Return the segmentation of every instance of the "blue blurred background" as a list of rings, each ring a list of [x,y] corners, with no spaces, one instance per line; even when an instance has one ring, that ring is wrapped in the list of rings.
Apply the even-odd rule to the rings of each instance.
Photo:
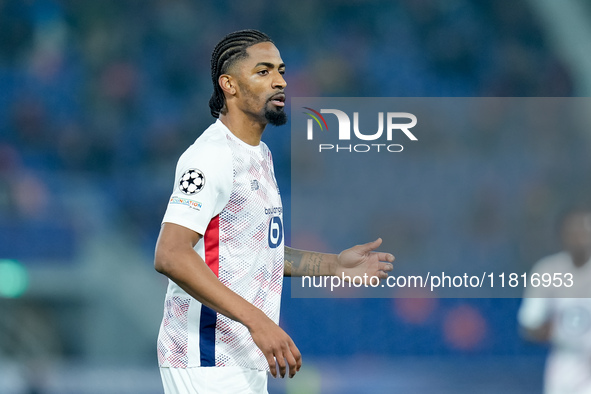
[[[243,28],[257,28],[272,36],[287,65],[288,96],[359,96],[589,96],[591,92],[591,7],[584,0],[399,0],[345,0],[282,2],[255,0],[249,2],[180,0],[0,0],[0,393],[162,393],[154,352],[167,279],[153,271],[153,250],[173,181],[177,157],[212,121],[207,104],[211,91],[209,63],[212,48],[226,33]],[[475,393],[540,393],[545,349],[522,341],[516,322],[518,299],[475,299],[317,300],[291,299],[287,280],[281,321],[303,353],[306,367],[294,382],[270,381],[273,393]],[[553,216],[568,196],[588,196],[590,161],[584,153],[590,142],[582,136],[539,133],[537,142],[548,154],[550,166],[532,186],[526,219],[535,231],[516,240],[518,266],[528,269],[536,259],[559,249],[551,227]],[[475,233],[485,238],[495,220],[493,195],[511,187],[500,182],[478,191],[463,217],[471,226],[464,243]],[[284,203],[290,205],[290,127],[269,128],[263,138],[272,150]],[[412,248],[421,230],[410,213],[389,228],[393,238],[406,240]],[[475,134],[472,149],[457,150],[456,155],[484,155],[492,140],[501,151],[510,140]],[[433,149],[433,159],[445,166],[447,161]]]

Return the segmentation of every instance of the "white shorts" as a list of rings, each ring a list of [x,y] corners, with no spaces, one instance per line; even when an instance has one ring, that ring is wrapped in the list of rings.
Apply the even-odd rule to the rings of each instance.
[[[230,366],[226,367],[205,367],[183,368],[160,368],[161,375],[165,394],[268,394],[267,387],[267,372],[254,369],[249,369],[236,366]]]

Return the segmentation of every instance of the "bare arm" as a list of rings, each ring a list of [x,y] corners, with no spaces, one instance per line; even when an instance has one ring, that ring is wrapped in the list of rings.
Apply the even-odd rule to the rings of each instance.
[[[553,322],[555,318],[556,311],[555,310],[556,306],[552,300],[542,296],[551,295],[551,291],[543,287],[539,287],[527,286],[517,316],[517,320],[519,324],[520,333],[524,339],[534,342],[549,342],[551,338]]]
[[[285,247],[284,276],[329,276],[345,274],[361,276],[365,274],[383,279],[388,276],[387,272],[391,271],[393,267],[391,263],[394,261],[394,257],[391,253],[375,252],[373,250],[381,245],[382,241],[380,238],[375,241],[361,245],[357,245],[344,251],[337,255],[294,249],[289,247]]]
[[[546,343],[550,341],[551,333],[551,323],[548,321],[541,326],[535,329],[521,327],[521,335],[526,339],[533,342]]]
[[[301,354],[289,336],[259,309],[222,284],[219,280],[193,248],[200,239],[201,235],[182,226],[166,222],[162,227],[157,243],[155,254],[155,269],[171,279],[190,295],[205,305],[222,314],[245,325],[248,329],[255,343],[261,350],[267,359],[273,376],[277,376],[275,358],[279,367],[281,377],[285,376],[287,359],[291,378],[301,366]]]
[[[285,255],[284,276],[311,276],[334,275],[335,273],[337,261],[337,255],[333,254],[329,254],[300,250],[289,247],[285,247]]]

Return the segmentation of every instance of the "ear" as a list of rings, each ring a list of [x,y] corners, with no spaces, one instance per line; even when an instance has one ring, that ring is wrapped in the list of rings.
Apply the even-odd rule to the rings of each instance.
[[[223,74],[219,76],[218,82],[222,90],[226,93],[233,96],[235,95],[237,90],[236,87],[236,82],[232,76],[227,74]]]

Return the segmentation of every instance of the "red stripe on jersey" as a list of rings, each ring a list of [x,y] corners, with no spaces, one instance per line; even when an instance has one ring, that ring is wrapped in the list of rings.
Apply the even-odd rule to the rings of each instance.
[[[199,323],[200,327],[199,341],[200,345],[200,366],[216,366],[216,355],[215,345],[217,318],[217,312],[202,304]],[[205,262],[217,277],[219,277],[219,214],[210,221],[204,235]]]
[[[216,215],[210,222],[205,232],[204,237],[205,261],[206,263],[216,276],[219,277],[219,215]]]

